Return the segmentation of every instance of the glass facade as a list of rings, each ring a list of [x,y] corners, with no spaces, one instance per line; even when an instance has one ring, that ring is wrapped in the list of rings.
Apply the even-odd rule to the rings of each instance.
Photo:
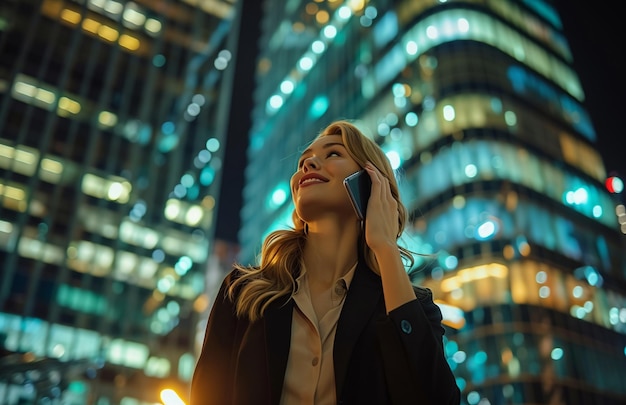
[[[0,403],[126,404],[158,404],[160,391],[169,387],[185,397],[195,362],[196,323],[208,306],[205,296],[205,273],[212,244],[215,209],[225,141],[217,118],[224,73],[233,56],[224,47],[233,22],[234,4],[228,1],[104,0],[22,0],[3,2],[0,11],[0,345]]]
[[[428,0],[312,1],[290,2],[287,8],[278,0],[267,0],[264,7],[274,11],[264,17],[257,71],[257,80],[240,237],[242,262],[255,262],[263,235],[274,229],[290,226],[291,203],[288,185],[299,150],[330,121],[340,118],[352,119],[385,150],[396,171],[403,199],[411,213],[411,225],[401,240],[416,253],[416,266],[409,271],[414,282],[431,288],[445,316],[447,354],[466,404],[523,404],[527,403],[614,404],[626,402],[626,391],[620,377],[626,374],[626,241],[618,223],[619,203],[603,186],[607,175],[601,157],[595,147],[596,135],[592,120],[583,107],[584,95],[557,12],[549,1],[477,0],[442,1]]]

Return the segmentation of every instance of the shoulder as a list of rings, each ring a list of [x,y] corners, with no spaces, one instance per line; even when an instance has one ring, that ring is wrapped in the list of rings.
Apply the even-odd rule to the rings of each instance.
[[[258,277],[259,268],[255,266],[245,266],[235,265],[231,270],[225,277],[223,283],[229,287],[234,284],[239,284],[246,283],[255,278]]]
[[[238,267],[234,267],[228,272],[224,278],[223,283],[227,286],[229,286],[239,279],[240,279],[243,274],[244,270],[242,268]]]
[[[241,289],[244,282],[245,281],[241,279],[245,272],[240,268],[234,267],[223,277],[221,285],[219,289],[218,296],[226,300],[229,296],[232,299],[237,295]]]

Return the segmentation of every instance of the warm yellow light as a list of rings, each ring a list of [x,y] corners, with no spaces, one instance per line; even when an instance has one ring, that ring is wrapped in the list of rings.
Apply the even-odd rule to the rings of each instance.
[[[529,256],[531,252],[531,248],[529,244],[526,242],[522,242],[518,247],[519,251],[522,256]]]
[[[348,6],[354,11],[362,10],[363,9],[365,5],[365,1],[363,0],[349,0],[348,2]]]
[[[154,290],[152,296],[152,298],[159,302],[163,301],[165,297],[165,295],[159,291],[158,290]]]
[[[101,25],[98,30],[98,35],[102,38],[111,42],[115,42],[118,39],[119,35],[118,31],[111,27],[106,25]]]
[[[215,206],[215,201],[214,197],[210,196],[205,196],[202,201],[202,203],[201,203],[204,208],[208,210],[212,210]]]
[[[457,272],[457,274],[442,281],[441,286],[442,291],[446,292],[450,292],[461,287],[463,284],[491,277],[498,278],[505,278],[508,274],[508,268],[502,264],[496,263],[490,263],[490,264],[464,269]]]
[[[442,323],[457,330],[462,328],[466,324],[465,314],[463,310],[457,306],[453,305],[441,300],[434,300],[435,304],[440,308],[442,315]]]
[[[25,199],[26,197],[26,192],[22,189],[16,187],[0,184],[0,195],[3,195],[8,198],[15,200],[21,201]]]
[[[315,17],[317,22],[321,24],[324,24],[328,22],[330,17],[329,16],[328,12],[324,11],[326,10],[322,10],[318,12]]]
[[[111,112],[105,110],[105,111],[100,112],[98,116],[98,122],[102,125],[108,127],[112,127],[116,125],[118,120],[117,115]]]
[[[72,114],[77,114],[81,111],[81,106],[78,102],[67,97],[60,97],[58,106],[59,110],[68,112]]]
[[[58,175],[62,173],[63,169],[63,165],[61,162],[47,158],[43,158],[41,162],[41,169],[46,172],[56,175]]]
[[[82,26],[85,31],[95,34],[97,34],[99,28],[101,24],[93,19],[87,18],[83,20],[83,22]]]
[[[308,3],[305,8],[305,9],[308,14],[313,15],[318,12],[319,8],[318,7],[315,3]]]
[[[60,174],[63,170],[63,166],[61,162],[51,159],[47,158],[43,158],[45,159],[42,159],[41,166],[43,170],[56,174]]]
[[[185,403],[178,395],[174,390],[170,389],[165,389],[161,391],[160,396],[162,401],[164,405],[185,405]]]
[[[503,249],[503,257],[508,260],[514,259],[515,251],[512,245],[508,244]]]
[[[209,304],[209,299],[207,295],[205,294],[201,294],[201,295],[197,297],[195,301],[193,303],[193,309],[198,313],[202,313],[208,308]]]
[[[80,13],[74,11],[69,9],[63,9],[60,15],[61,19],[73,24],[77,24],[80,22],[81,18]]]
[[[120,46],[121,46],[132,51],[139,49],[140,45],[140,41],[136,38],[127,34],[124,34],[120,37],[119,42]]]
[[[461,287],[461,284],[456,277],[453,276],[441,282],[441,287],[442,291],[447,292],[453,291],[456,289]]]
[[[21,212],[25,212],[27,207],[26,199],[26,194],[25,190],[16,187],[5,185],[0,183],[0,197],[4,196],[4,198],[0,198],[0,204],[7,208]]]

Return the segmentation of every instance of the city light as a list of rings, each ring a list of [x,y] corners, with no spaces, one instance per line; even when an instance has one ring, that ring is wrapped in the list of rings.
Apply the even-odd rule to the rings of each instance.
[[[611,176],[606,179],[605,184],[605,185],[607,189],[610,193],[618,194],[622,192],[624,188],[624,185],[622,179],[616,176]]]
[[[164,405],[185,405],[185,403],[178,395],[174,390],[170,389],[164,389],[163,391],[162,389],[160,396],[162,401]]]

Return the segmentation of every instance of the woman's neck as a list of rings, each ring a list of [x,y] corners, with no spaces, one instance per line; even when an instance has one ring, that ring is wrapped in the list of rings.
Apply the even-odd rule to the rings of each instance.
[[[333,225],[327,227],[315,226],[310,226],[303,254],[303,260],[309,276],[314,282],[331,283],[346,274],[354,265],[357,261],[358,253],[359,228],[357,223],[354,227],[348,226],[340,227]]]

